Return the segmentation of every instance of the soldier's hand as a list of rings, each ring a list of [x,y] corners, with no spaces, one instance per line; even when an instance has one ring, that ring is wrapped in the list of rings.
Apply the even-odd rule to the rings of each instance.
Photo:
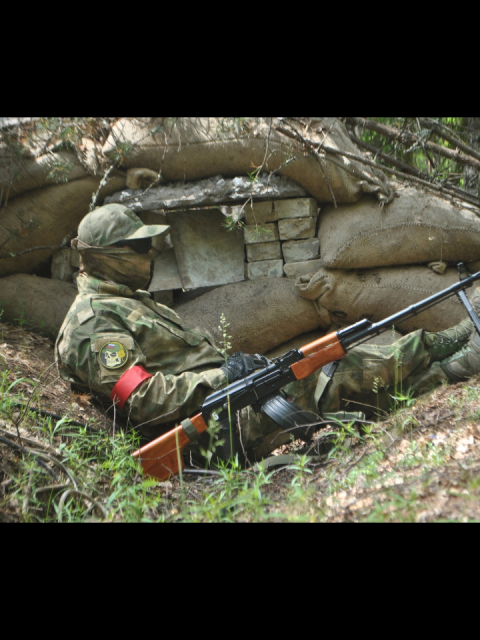
[[[227,375],[229,383],[231,383],[246,377],[257,370],[266,367],[270,364],[269,360],[263,356],[257,354],[253,355],[241,352],[237,352],[228,357],[227,362],[220,369]]]

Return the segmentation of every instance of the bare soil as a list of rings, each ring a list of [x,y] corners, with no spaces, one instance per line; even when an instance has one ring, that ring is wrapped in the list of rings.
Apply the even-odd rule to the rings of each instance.
[[[72,419],[83,423],[92,422],[106,429],[110,429],[113,421],[105,415],[103,411],[93,404],[92,399],[89,395],[73,393],[69,385],[59,377],[55,361],[54,346],[54,341],[39,334],[6,324],[0,324],[0,371],[8,371],[8,380],[12,383],[19,378],[24,380],[16,385],[15,391],[21,390],[25,397],[24,401],[26,405],[48,411],[62,416],[66,415]]]

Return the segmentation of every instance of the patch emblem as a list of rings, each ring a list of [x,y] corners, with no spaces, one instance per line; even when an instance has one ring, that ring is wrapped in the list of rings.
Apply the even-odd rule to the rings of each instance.
[[[128,352],[124,345],[119,342],[109,342],[103,346],[99,353],[99,359],[101,364],[108,369],[118,369],[124,366],[128,360]]]

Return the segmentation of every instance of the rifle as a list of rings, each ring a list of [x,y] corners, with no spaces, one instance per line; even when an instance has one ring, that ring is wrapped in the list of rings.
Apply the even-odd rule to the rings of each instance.
[[[275,360],[268,366],[218,391],[207,397],[198,414],[135,452],[133,456],[139,459],[146,475],[163,480],[183,470],[183,450],[188,443],[194,442],[207,431],[210,420],[214,419],[221,426],[221,435],[227,440],[222,457],[226,459],[235,455],[230,416],[248,406],[269,416],[284,429],[310,422],[307,412],[293,411],[288,402],[280,392],[289,383],[305,379],[322,368],[324,373],[331,379],[340,361],[349,350],[451,297],[457,294],[480,335],[480,321],[465,292],[480,278],[480,272],[470,276],[462,262],[458,266],[460,274],[460,282],[377,323],[365,319],[351,326],[323,337],[299,349],[292,350]],[[308,432],[303,431],[303,438],[308,439]]]

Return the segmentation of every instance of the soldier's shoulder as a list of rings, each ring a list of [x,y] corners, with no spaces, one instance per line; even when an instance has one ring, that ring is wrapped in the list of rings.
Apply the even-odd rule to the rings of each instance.
[[[123,318],[126,312],[130,312],[138,306],[138,302],[128,298],[112,295],[103,295],[99,296],[90,296],[90,302],[93,312],[98,315],[103,311],[107,311],[114,314],[120,314]]]
[[[69,342],[74,335],[78,339],[88,337],[93,330],[107,330],[118,323],[123,324],[122,319],[125,313],[125,306],[121,305],[120,300],[112,296],[112,300],[103,300],[102,304],[98,304],[95,294],[78,295],[66,316],[58,336],[57,343],[63,338],[68,338]]]

